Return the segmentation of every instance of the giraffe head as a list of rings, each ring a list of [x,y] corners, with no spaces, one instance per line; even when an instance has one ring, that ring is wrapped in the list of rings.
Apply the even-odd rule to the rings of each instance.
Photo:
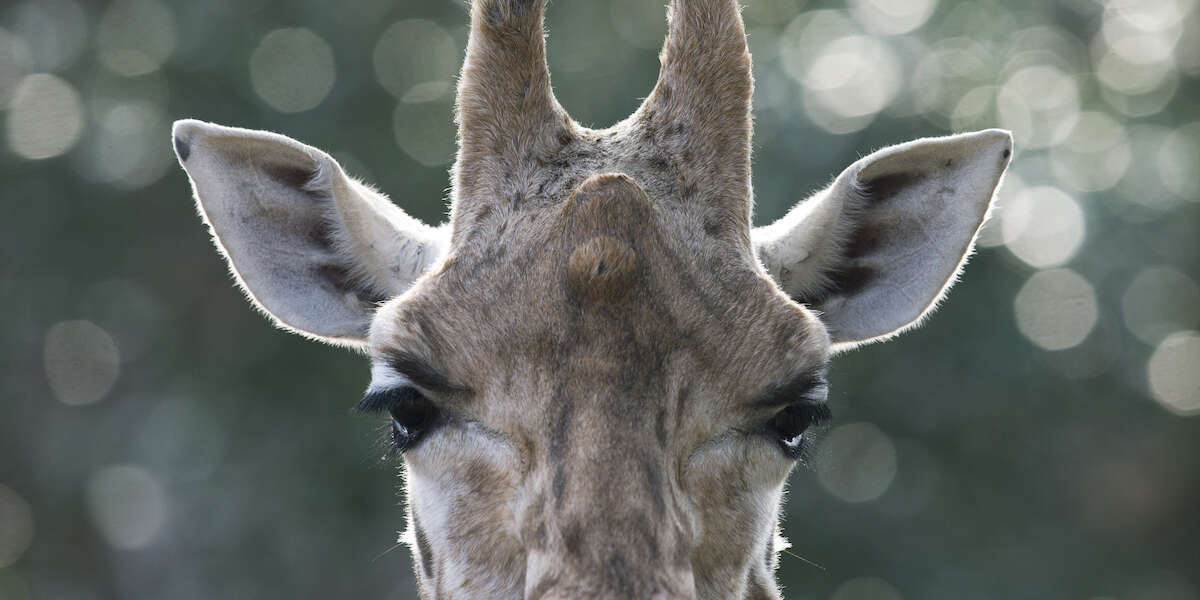
[[[674,0],[658,85],[635,114],[608,130],[589,130],[574,123],[553,97],[544,57],[541,0],[476,0],[458,99],[460,142],[448,225],[434,229],[411,219],[379,193],[346,175],[327,154],[278,135],[183,120],[175,125],[175,146],[216,243],[252,302],[286,329],[369,353],[373,378],[360,407],[390,420],[391,441],[405,462],[409,540],[424,598],[779,598],[774,579],[777,521],[784,480],[808,447],[807,429],[829,419],[824,372],[833,353],[913,327],[937,304],[961,268],[1011,154],[1011,136],[996,130],[912,142],[869,154],[770,227],[750,228],[750,61],[736,0]]]

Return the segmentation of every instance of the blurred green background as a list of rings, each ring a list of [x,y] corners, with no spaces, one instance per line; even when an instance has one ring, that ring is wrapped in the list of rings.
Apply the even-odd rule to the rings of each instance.
[[[1013,129],[1018,151],[977,256],[941,311],[920,331],[843,356],[832,372],[835,421],[810,468],[792,474],[785,531],[794,545],[779,571],[787,597],[840,600],[961,599],[1200,600],[1200,20],[1197,0],[809,0],[748,0],[745,10],[757,77],[755,166],[756,222],[766,224],[871,149],[921,136],[996,126]],[[454,144],[451,100],[468,24],[464,0],[5,1],[0,8],[0,442],[0,599],[414,598],[408,549],[394,545],[402,520],[396,465],[379,459],[376,421],[347,413],[369,380],[364,359],[277,331],[250,309],[207,239],[168,141],[171,121],[187,117],[282,133],[332,152],[350,172],[373,182],[415,217],[440,222]],[[625,116],[653,86],[664,25],[662,0],[558,0],[548,12],[550,62],[559,99],[584,124],[603,127]]]

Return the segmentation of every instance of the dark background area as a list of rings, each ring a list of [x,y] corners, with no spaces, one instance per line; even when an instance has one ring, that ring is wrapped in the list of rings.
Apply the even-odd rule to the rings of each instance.
[[[942,309],[919,331],[839,357],[832,372],[834,422],[811,465],[792,474],[784,533],[794,544],[779,570],[787,597],[844,600],[1054,598],[1089,600],[1200,600],[1200,178],[1200,11],[1195,0],[852,1],[749,0],[745,10],[757,77],[755,166],[756,224],[767,224],[869,150],[921,136],[998,126],[1014,130],[1017,154],[978,254]],[[403,521],[397,464],[379,459],[378,421],[348,414],[369,379],[365,359],[275,330],[237,292],[195,213],[188,184],[170,149],[170,122],[183,117],[280,132],[333,153],[351,173],[375,183],[413,216],[440,223],[453,148],[452,90],[467,32],[464,1],[27,0],[0,5],[0,525],[0,599],[415,598],[408,549],[394,544]],[[559,100],[583,124],[605,127],[629,114],[653,86],[665,23],[660,0],[558,0],[548,12],[550,63]]]

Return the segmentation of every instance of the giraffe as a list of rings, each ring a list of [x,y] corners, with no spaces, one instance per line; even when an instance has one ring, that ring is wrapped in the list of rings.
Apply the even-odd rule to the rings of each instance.
[[[213,240],[252,303],[282,328],[369,355],[372,381],[358,407],[389,422],[390,442],[403,461],[407,502],[406,533],[422,598],[775,599],[780,504],[786,478],[811,445],[810,429],[831,419],[825,373],[833,355],[911,329],[930,313],[957,279],[1011,156],[1012,136],[1000,129],[918,140],[870,153],[770,226],[751,228],[751,62],[737,0],[672,0],[658,84],[632,116],[607,129],[588,129],[573,121],[554,97],[545,58],[542,0],[472,0],[469,41],[457,93],[459,136],[448,223],[435,228],[413,219],[373,188],[347,175],[329,155],[283,136],[189,120],[175,123],[173,143]]]

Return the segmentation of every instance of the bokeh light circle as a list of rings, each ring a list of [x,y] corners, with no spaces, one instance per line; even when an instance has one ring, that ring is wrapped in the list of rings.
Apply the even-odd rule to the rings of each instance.
[[[127,76],[139,76],[158,70],[174,51],[177,35],[174,17],[169,7],[156,0],[118,0],[108,5],[99,22],[97,33],[97,42],[100,62],[117,74]]]
[[[993,81],[995,61],[986,48],[976,40],[965,37],[955,37],[939,41],[921,54],[910,74],[905,76],[914,109],[929,119],[948,127],[967,127],[976,120],[989,120],[993,126],[995,122],[991,112],[994,106],[997,89]]]
[[[14,23],[13,31],[23,39],[30,48],[34,71],[58,71],[71,66],[84,51],[89,34],[87,13],[77,0],[27,0],[4,15]]]
[[[816,57],[820,55],[821,51],[835,40],[844,37],[857,35],[861,33],[857,26],[841,11],[829,10],[815,10],[802,13],[790,22],[779,37],[779,49],[778,54],[785,73],[794,80],[802,83]]]
[[[428,167],[448,165],[453,160],[456,148],[451,105],[441,102],[429,102],[413,104],[399,104],[393,115],[393,131],[398,146],[411,158],[422,165]]]
[[[1135,62],[1126,54],[1109,51],[1100,56],[1095,67],[1097,76],[1101,83],[1111,90],[1128,95],[1144,94],[1154,90],[1163,84],[1172,73],[1170,66],[1151,62],[1145,63]]]
[[[1158,172],[1164,187],[1179,198],[1194,201],[1200,201],[1200,176],[1197,172],[1197,165],[1200,165],[1200,120],[1178,127],[1170,132],[1160,147],[1157,158]]]
[[[1168,335],[1176,331],[1192,329],[1200,324],[1200,286],[1184,273],[1173,267],[1165,266],[1144,268],[1134,278],[1121,298],[1121,307],[1126,326],[1137,338],[1150,345],[1157,344]]]
[[[1182,24],[1183,28],[1180,39],[1176,45],[1174,53],[1174,60],[1181,73],[1194,77],[1200,74],[1200,10],[1193,10]]]
[[[88,506],[93,522],[103,537],[112,547],[122,550],[132,550],[146,547],[155,541],[167,519],[167,502],[165,490],[156,477],[144,468],[133,465],[116,465],[103,468],[92,475],[88,482],[86,493]]]
[[[877,114],[893,102],[902,84],[900,65],[894,50],[878,39],[866,36],[853,35],[837,39],[824,48],[812,61],[801,82],[805,89],[805,108],[814,122],[831,133],[842,134],[863,129],[873,121]]]
[[[1169,21],[1150,29],[1130,19],[1128,11],[1110,10],[1104,16],[1099,34],[1099,38],[1093,41],[1097,52],[1104,50],[1110,51],[1134,63],[1147,65],[1156,64],[1171,67],[1173,46],[1179,41],[1181,33],[1179,20]],[[1135,2],[1123,2],[1127,10],[1135,4],[1146,6],[1153,4],[1153,0],[1139,0]]]
[[[336,68],[332,50],[326,41],[311,30],[304,28],[287,28],[272,31],[265,35],[250,57],[250,74],[253,90],[272,108],[285,113],[297,113],[313,109],[323,101],[332,89],[336,78]]]
[[[1033,267],[1044,268],[1065,264],[1075,256],[1087,236],[1083,210],[1075,199],[1058,188],[1047,186],[1037,186],[1023,189],[1013,196],[1001,212],[1001,231],[1007,249],[1023,262]]]
[[[107,103],[104,108],[96,108],[100,120],[82,148],[80,170],[85,178],[128,190],[140,188],[159,180],[175,162],[173,154],[157,151],[154,142],[169,135],[170,123],[161,106],[150,101],[134,100],[126,102]],[[111,148],[121,148],[122,152],[112,152]]]
[[[937,7],[937,0],[849,0],[850,9],[856,20],[873,33],[888,35],[896,35],[910,32],[924,25]]]
[[[1098,301],[1093,286],[1080,275],[1069,269],[1054,269],[1034,273],[1022,287],[1014,299],[1014,310],[1018,329],[1030,342],[1043,349],[1051,351],[1063,350],[1077,346],[1087,337],[1096,325],[1099,315]]]
[[[377,80],[390,93],[397,98],[405,98],[417,85],[429,88],[435,83],[443,93],[439,96],[422,100],[433,100],[449,94],[452,90],[450,83],[459,68],[459,45],[450,34],[437,24],[429,20],[413,19],[396,22],[386,29],[376,44],[373,53],[373,64]]]
[[[1107,4],[1110,11],[1139,29],[1150,32],[1167,30],[1178,25],[1184,16],[1195,8],[1196,0],[1110,0]]]
[[[1176,49],[1182,37],[1182,16],[1191,9],[1173,0],[1121,0],[1108,3],[1099,32],[1093,38],[1091,48],[1093,71],[1101,86],[1101,95],[1108,104],[1126,116],[1141,117],[1157,114],[1165,108],[1179,88],[1179,66],[1176,60]]]
[[[968,91],[960,97],[950,114],[950,121],[954,130],[965,130],[990,118],[990,112],[993,107],[995,95],[997,91],[993,85],[982,85]]]
[[[1154,398],[1163,406],[1177,415],[1186,416],[1200,415],[1200,331],[1183,331],[1168,336],[1155,350],[1147,364],[1147,377],[1150,390]]]
[[[1124,176],[1132,161],[1132,152],[1129,139],[1124,127],[1120,122],[1103,112],[1083,112],[1071,132],[1063,142],[1051,149],[1051,166],[1058,179],[1075,190],[1087,192],[1103,191],[1112,188]]]
[[[1125,177],[1112,190],[1113,194],[1105,199],[1118,216],[1132,222],[1142,222],[1161,217],[1178,208],[1181,203],[1180,198],[1168,190],[1160,174],[1159,158],[1172,130],[1166,127],[1135,122],[1128,126],[1133,162]],[[1122,202],[1114,204],[1114,199]]]
[[[822,441],[819,449],[816,468],[819,482],[830,493],[841,500],[851,503],[862,503],[877,499],[886,491],[896,477],[898,462],[896,448],[889,436],[871,423],[859,422],[840,426],[832,430]]]
[[[795,18],[807,0],[758,0],[754,2],[744,3],[743,8],[743,15],[749,23],[765,25],[779,25],[784,24]],[[658,42],[661,46],[661,36]]]
[[[31,508],[24,498],[8,487],[0,484],[0,569],[11,566],[21,558],[32,542],[34,535],[34,522]]]
[[[1071,131],[1080,113],[1080,95],[1078,85],[1074,78],[1055,65],[1045,64],[1035,64],[1021,68],[1009,76],[1001,87],[997,97],[997,109],[1001,126],[1012,130],[1017,147],[1034,148],[1048,147],[1063,141]]]
[[[170,335],[171,324],[169,320],[173,307],[168,307],[154,289],[139,280],[117,278],[98,282],[87,287],[79,296],[79,304],[81,311],[88,315],[117,341],[122,363],[126,364],[144,357],[155,343]]]
[[[79,95],[71,84],[53,75],[35,74],[24,77],[18,84],[11,99],[7,116],[7,134],[9,147],[17,154],[28,159],[45,159],[61,155],[74,146],[82,133],[84,122],[83,109]]]
[[[90,321],[78,320],[61,322],[52,326],[46,333],[43,351],[44,366],[50,388],[57,399],[67,405],[76,406],[91,404],[100,400],[110,391],[116,380],[120,369],[120,359],[117,346],[112,337],[104,330]]]

